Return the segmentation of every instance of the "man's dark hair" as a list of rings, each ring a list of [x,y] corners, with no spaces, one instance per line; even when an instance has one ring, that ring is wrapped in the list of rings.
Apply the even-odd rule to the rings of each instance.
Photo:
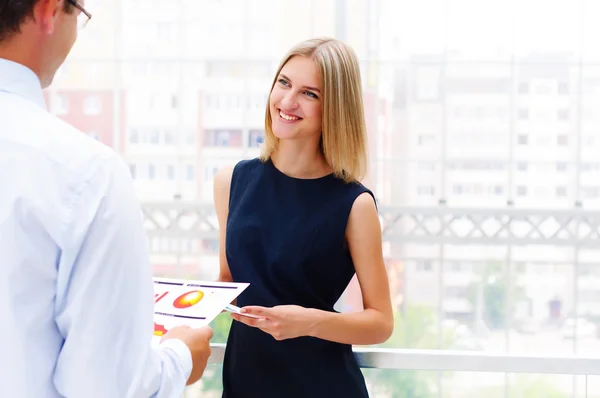
[[[33,9],[39,0],[0,0],[0,43],[12,35],[20,32],[20,27],[28,18],[33,17]],[[72,9],[70,2],[67,0],[65,2],[65,9],[68,11]]]

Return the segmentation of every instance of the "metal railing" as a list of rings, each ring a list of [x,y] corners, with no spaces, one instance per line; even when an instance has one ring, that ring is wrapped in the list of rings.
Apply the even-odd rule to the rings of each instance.
[[[600,375],[600,358],[567,356],[526,356],[510,354],[474,353],[466,351],[401,349],[354,347],[354,353],[361,368],[434,371],[456,371],[502,373],[556,374],[565,375],[583,375],[587,376]],[[221,364],[224,358],[225,344],[212,344],[212,353],[208,363],[215,364]]]
[[[409,206],[392,206],[380,205],[379,212],[382,220],[383,236],[385,241],[398,243],[504,245],[550,245],[562,247],[598,248],[600,241],[600,211],[584,209],[521,209],[508,207],[500,208],[457,208],[442,206],[425,207]],[[218,227],[213,203],[173,201],[170,202],[143,202],[142,207],[147,231],[149,238],[204,239],[218,239]]]
[[[365,372],[365,378],[373,398],[388,398],[395,397],[397,393],[404,397],[413,397],[412,383],[405,384],[407,380],[420,383],[420,387],[427,388],[427,397],[458,397],[462,398],[487,396],[490,391],[496,391],[494,396],[513,397],[546,397],[549,391],[553,391],[553,397],[600,397],[600,379],[594,376],[600,375],[600,358],[576,356],[538,356],[464,351],[436,350],[397,349],[366,347],[354,347],[354,352],[359,365]],[[220,377],[219,365],[223,363],[225,344],[212,344],[212,354],[209,361],[212,366],[208,377]],[[198,398],[208,396],[220,396],[217,390],[203,391],[200,383],[186,392],[185,398]],[[377,372],[384,370],[407,372],[404,376],[387,373],[380,379]],[[422,397],[423,390],[414,396]]]

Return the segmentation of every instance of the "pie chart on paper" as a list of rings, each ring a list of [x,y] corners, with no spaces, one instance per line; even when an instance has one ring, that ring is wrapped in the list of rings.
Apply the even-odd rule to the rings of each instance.
[[[183,294],[176,298],[173,302],[173,306],[179,309],[183,309],[191,307],[197,304],[202,300],[204,296],[204,292],[200,290],[195,290]]]
[[[155,321],[154,326],[154,335],[157,336],[162,336],[166,334],[167,332],[167,330],[164,325],[157,324]]]

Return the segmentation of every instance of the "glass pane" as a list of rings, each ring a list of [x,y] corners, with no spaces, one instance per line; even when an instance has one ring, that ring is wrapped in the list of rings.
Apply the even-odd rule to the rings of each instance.
[[[384,251],[397,321],[393,337],[381,346],[558,355],[598,352],[599,254],[568,234],[576,230],[593,240],[597,230],[592,212],[585,222],[577,223],[571,211],[585,212],[600,207],[599,155],[600,143],[600,38],[598,1],[479,0],[306,0],[303,8],[289,0],[183,0],[162,8],[162,2],[113,1],[87,2],[94,16],[79,38],[73,52],[45,94],[49,110],[93,139],[114,148],[130,166],[136,190],[144,208],[154,275],[214,280],[218,274],[218,227],[212,202],[214,176],[221,167],[258,155],[264,139],[264,114],[276,67],[291,45],[309,37],[327,35],[348,41],[360,58],[370,152],[370,172],[365,182],[377,195],[384,232]],[[376,394],[392,396],[385,379],[407,387],[402,396],[519,396],[519,391],[551,397],[582,393],[581,378],[411,372],[365,371],[384,386],[371,385]],[[337,306],[345,312],[362,309],[361,291],[355,278]],[[225,343],[226,326],[214,340]],[[551,216],[561,210],[569,211],[561,218]],[[514,209],[520,211],[510,220],[506,214]],[[557,235],[568,237],[554,246]],[[219,366],[210,377],[218,380]],[[457,383],[462,380],[468,387],[464,391]],[[598,390],[590,379],[590,391]]]
[[[544,374],[511,374],[480,372],[461,372],[410,371],[387,369],[362,369],[371,398],[475,398],[479,397],[502,398],[517,398],[521,397],[534,398],[594,398],[600,396],[598,386],[598,378],[593,376],[579,376]],[[220,379],[222,366],[218,365],[209,365],[206,375],[201,382],[189,387],[186,392],[185,398],[198,398],[208,396],[220,396],[222,387]]]

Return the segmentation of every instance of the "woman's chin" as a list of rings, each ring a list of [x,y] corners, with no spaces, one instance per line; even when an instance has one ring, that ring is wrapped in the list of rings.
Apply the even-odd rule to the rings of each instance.
[[[275,129],[274,128],[273,133],[275,137],[281,140],[291,139],[295,138],[296,134],[294,131],[287,131],[284,129]]]

